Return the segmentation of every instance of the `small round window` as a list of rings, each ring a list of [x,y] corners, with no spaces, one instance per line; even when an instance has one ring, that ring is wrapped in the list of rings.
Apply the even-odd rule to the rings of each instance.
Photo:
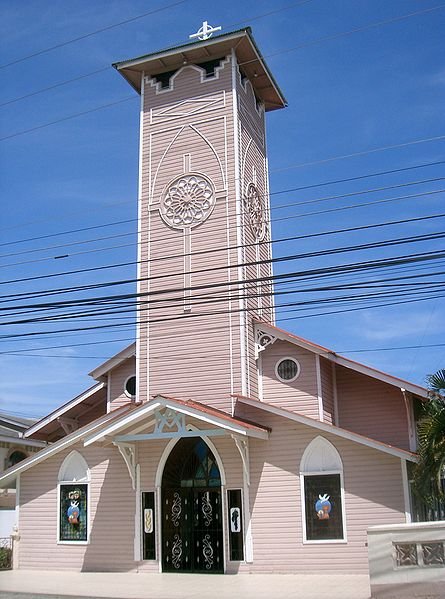
[[[130,376],[127,380],[125,384],[125,391],[126,395],[130,397],[134,397],[136,394],[136,376]]]
[[[276,364],[275,371],[278,379],[284,382],[292,382],[299,376],[300,372],[300,365],[295,359],[291,358],[283,358]]]

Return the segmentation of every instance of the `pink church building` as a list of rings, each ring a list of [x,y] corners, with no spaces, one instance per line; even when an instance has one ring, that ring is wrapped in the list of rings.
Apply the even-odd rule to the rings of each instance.
[[[410,464],[416,461],[415,412],[428,395],[426,389],[351,360],[275,326],[265,124],[266,112],[286,107],[286,101],[254,42],[250,29],[246,28],[114,64],[117,70],[140,95],[140,145],[138,259],[138,325],[135,343],[90,372],[95,385],[31,426],[24,435],[30,441],[46,441],[47,445],[1,475],[0,485],[7,488],[15,481],[17,492],[17,564],[19,568],[112,571],[225,573],[276,572],[364,573],[368,571],[367,530],[370,526],[411,522],[412,504],[409,483]]]

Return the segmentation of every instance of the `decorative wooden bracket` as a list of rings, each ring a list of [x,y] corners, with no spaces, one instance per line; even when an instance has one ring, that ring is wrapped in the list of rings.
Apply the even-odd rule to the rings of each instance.
[[[119,442],[112,442],[117,447],[123,458],[127,466],[132,483],[133,490],[137,489],[136,488],[136,457],[135,446],[134,444]]]
[[[255,359],[258,359],[261,352],[265,350],[266,347],[273,344],[278,338],[272,334],[258,328],[255,333]]]
[[[163,411],[159,410],[155,411],[155,421],[154,434],[170,432],[172,429],[176,428],[176,431],[180,433],[185,433],[187,429],[185,423],[185,416],[184,414],[168,408]]]
[[[59,417],[58,416],[57,421],[61,426],[65,433],[68,435],[78,429],[79,425],[77,420],[72,418],[64,417]]]
[[[240,454],[242,461],[243,465],[244,477],[247,485],[250,486],[250,466],[248,444],[248,440],[244,438],[240,438],[240,437],[232,433],[232,437]]]

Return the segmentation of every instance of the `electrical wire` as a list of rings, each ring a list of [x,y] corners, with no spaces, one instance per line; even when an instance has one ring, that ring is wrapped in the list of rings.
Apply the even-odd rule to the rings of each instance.
[[[368,178],[398,173],[431,166],[435,166],[445,164],[445,160],[428,162],[390,170],[374,172],[352,177],[321,182],[313,184],[292,188],[291,191],[299,191],[337,184],[362,180]],[[132,218],[118,221],[114,221],[97,225],[74,229],[12,241],[0,243],[0,247],[9,245],[22,243],[44,239],[81,232],[94,230],[133,222],[137,222],[138,218]],[[33,224],[41,224],[49,221],[47,220],[40,220],[26,223],[19,227],[24,227]],[[270,192],[269,196],[286,193],[286,190],[280,190],[276,192]],[[6,231],[18,228],[17,226],[0,228],[0,231]],[[132,199],[124,203],[134,202]],[[273,173],[273,169],[268,172]]]
[[[363,190],[308,200],[295,202],[291,202],[272,207],[274,212],[281,209],[287,209],[293,207],[335,200],[372,193],[427,183],[443,181],[445,177],[436,177],[432,178],[406,182],[393,185]],[[29,249],[0,255],[0,259],[33,253],[40,251],[46,251],[76,246],[91,243],[97,243],[102,241],[136,235],[147,232],[151,229],[147,228],[142,228],[138,231],[134,231],[127,233],[122,233],[83,240],[75,241],[68,243]],[[214,224],[218,221],[227,220],[227,214],[219,217],[213,217],[212,222]],[[270,224],[280,219],[274,218],[268,218],[263,222]],[[240,210],[241,217],[249,215],[247,210]],[[114,249],[121,246],[111,246],[111,247],[99,249],[99,251]],[[291,192],[295,190],[291,188],[276,193]],[[237,228],[237,226],[228,227],[228,230]],[[259,194],[260,199],[266,196]],[[301,215],[296,215],[292,218],[297,218]],[[9,246],[12,242],[3,244]],[[257,245],[256,244],[247,244],[247,246]],[[225,247],[221,249],[227,250],[229,248]]]
[[[68,45],[91,37],[98,34],[141,19],[146,17],[169,9],[175,7],[188,1],[189,0],[177,0],[177,1],[168,5],[154,9],[145,13],[124,20],[82,35],[51,46],[4,64],[0,65],[0,69],[2,69],[25,61]]]

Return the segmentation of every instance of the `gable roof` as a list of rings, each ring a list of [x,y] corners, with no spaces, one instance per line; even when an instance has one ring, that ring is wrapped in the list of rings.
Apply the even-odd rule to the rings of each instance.
[[[101,401],[106,401],[105,383],[100,382],[61,406],[29,427],[24,434],[25,439],[38,435],[45,435],[50,434],[59,428],[58,419],[62,417],[75,419],[79,416],[85,414],[85,408],[91,408]]]
[[[387,444],[337,426],[308,417],[271,404],[241,395],[232,395],[240,402],[258,409],[295,421],[299,423],[349,440],[408,461],[417,462],[417,454]]]
[[[89,377],[90,376],[97,380],[104,380],[104,375],[108,373],[112,369],[118,366],[128,359],[136,355],[136,343],[134,342],[119,352],[114,356],[98,366],[89,373]]]
[[[95,432],[84,441],[84,445],[87,446],[104,440],[106,436],[114,435],[127,428],[138,423],[161,407],[165,407],[197,419],[208,423],[216,427],[224,429],[230,432],[244,436],[250,436],[263,439],[267,439],[269,435],[270,429],[261,425],[255,424],[238,417],[234,417],[227,413],[192,400],[182,400],[175,398],[161,395],[157,395],[151,400],[145,403],[141,404],[129,414],[125,414],[120,418],[110,423],[105,427]]]
[[[339,365],[387,383],[396,387],[407,391],[423,399],[428,399],[428,390],[425,388],[374,368],[355,361],[345,357],[329,349],[305,339],[301,337],[258,319],[253,319],[257,327],[272,334],[281,340],[287,341],[293,344],[313,352]]]
[[[81,440],[88,434],[107,423],[134,409],[134,404],[126,404],[75,431],[52,444],[47,446],[43,449],[8,469],[0,476],[0,488],[5,487],[19,475],[23,472]]]

